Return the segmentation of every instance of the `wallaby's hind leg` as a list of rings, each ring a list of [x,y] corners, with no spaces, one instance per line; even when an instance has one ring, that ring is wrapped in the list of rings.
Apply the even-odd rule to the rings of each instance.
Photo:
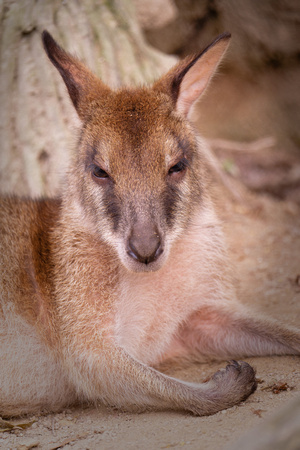
[[[300,355],[300,331],[291,327],[284,327],[274,320],[270,320],[261,316],[255,317],[246,309],[241,306],[235,304],[232,308],[228,307],[227,308],[215,306],[204,307],[192,315],[189,320],[181,329],[179,333],[179,344],[184,348],[187,353],[191,353],[201,358],[206,357],[220,359],[240,358],[254,356],[279,355]]]

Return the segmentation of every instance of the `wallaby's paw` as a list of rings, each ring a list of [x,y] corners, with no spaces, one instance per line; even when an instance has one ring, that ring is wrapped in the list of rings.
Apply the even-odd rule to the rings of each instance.
[[[248,363],[241,361],[231,361],[225,368],[218,371],[211,377],[211,382],[215,384],[214,390],[216,395],[220,394],[220,402],[224,401],[224,408],[234,405],[244,400],[256,390],[257,384],[255,376],[255,371]]]
[[[195,397],[187,409],[197,415],[210,415],[238,404],[247,398],[252,393],[256,390],[257,384],[255,377],[255,371],[248,363],[240,361],[231,361],[225,368],[221,369],[214,374],[209,381],[205,383],[205,387],[198,393],[201,395]]]

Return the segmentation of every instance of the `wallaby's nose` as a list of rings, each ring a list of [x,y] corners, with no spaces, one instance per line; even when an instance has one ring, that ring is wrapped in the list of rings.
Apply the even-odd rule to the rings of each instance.
[[[154,261],[160,256],[163,251],[160,235],[156,227],[149,227],[149,225],[144,224],[136,224],[133,228],[130,236],[128,240],[128,245],[127,252],[129,256],[138,261],[145,264],[148,264]]]

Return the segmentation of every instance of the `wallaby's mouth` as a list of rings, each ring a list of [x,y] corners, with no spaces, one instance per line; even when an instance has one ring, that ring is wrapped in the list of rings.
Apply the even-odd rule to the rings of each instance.
[[[127,253],[133,260],[137,261],[142,264],[147,265],[148,265],[156,261],[160,256],[163,252],[163,250],[162,246],[159,246],[152,254],[148,255],[143,255],[139,254],[134,247],[130,247],[127,251]]]
[[[155,246],[148,251],[142,252],[140,248],[138,249],[131,243],[128,241],[126,252],[126,267],[135,272],[142,272],[155,271],[159,270],[163,263],[164,258],[162,256],[164,251],[163,246],[160,242]]]
[[[137,272],[155,272],[161,269],[161,268],[164,264],[165,260],[163,253],[163,251],[161,251],[160,255],[153,260],[150,260],[152,261],[146,259],[142,262],[134,257],[127,253],[126,256],[125,260],[123,260],[123,263],[128,271],[139,273]]]

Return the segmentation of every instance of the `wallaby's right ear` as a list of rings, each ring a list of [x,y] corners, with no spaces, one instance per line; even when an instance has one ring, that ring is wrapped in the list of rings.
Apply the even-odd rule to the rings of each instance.
[[[95,98],[98,97],[110,91],[110,89],[77,59],[69,54],[60,47],[49,33],[45,30],[42,34],[42,38],[45,50],[49,58],[60,73],[65,83],[72,101],[80,118],[84,119],[87,109],[88,104]]]
[[[184,117],[188,117],[193,106],[204,92],[222,59],[228,47],[230,38],[230,33],[223,33],[214,40],[210,45],[197,55],[188,57],[181,61],[166,74],[154,84],[154,89],[167,94],[171,97],[175,110]]]

